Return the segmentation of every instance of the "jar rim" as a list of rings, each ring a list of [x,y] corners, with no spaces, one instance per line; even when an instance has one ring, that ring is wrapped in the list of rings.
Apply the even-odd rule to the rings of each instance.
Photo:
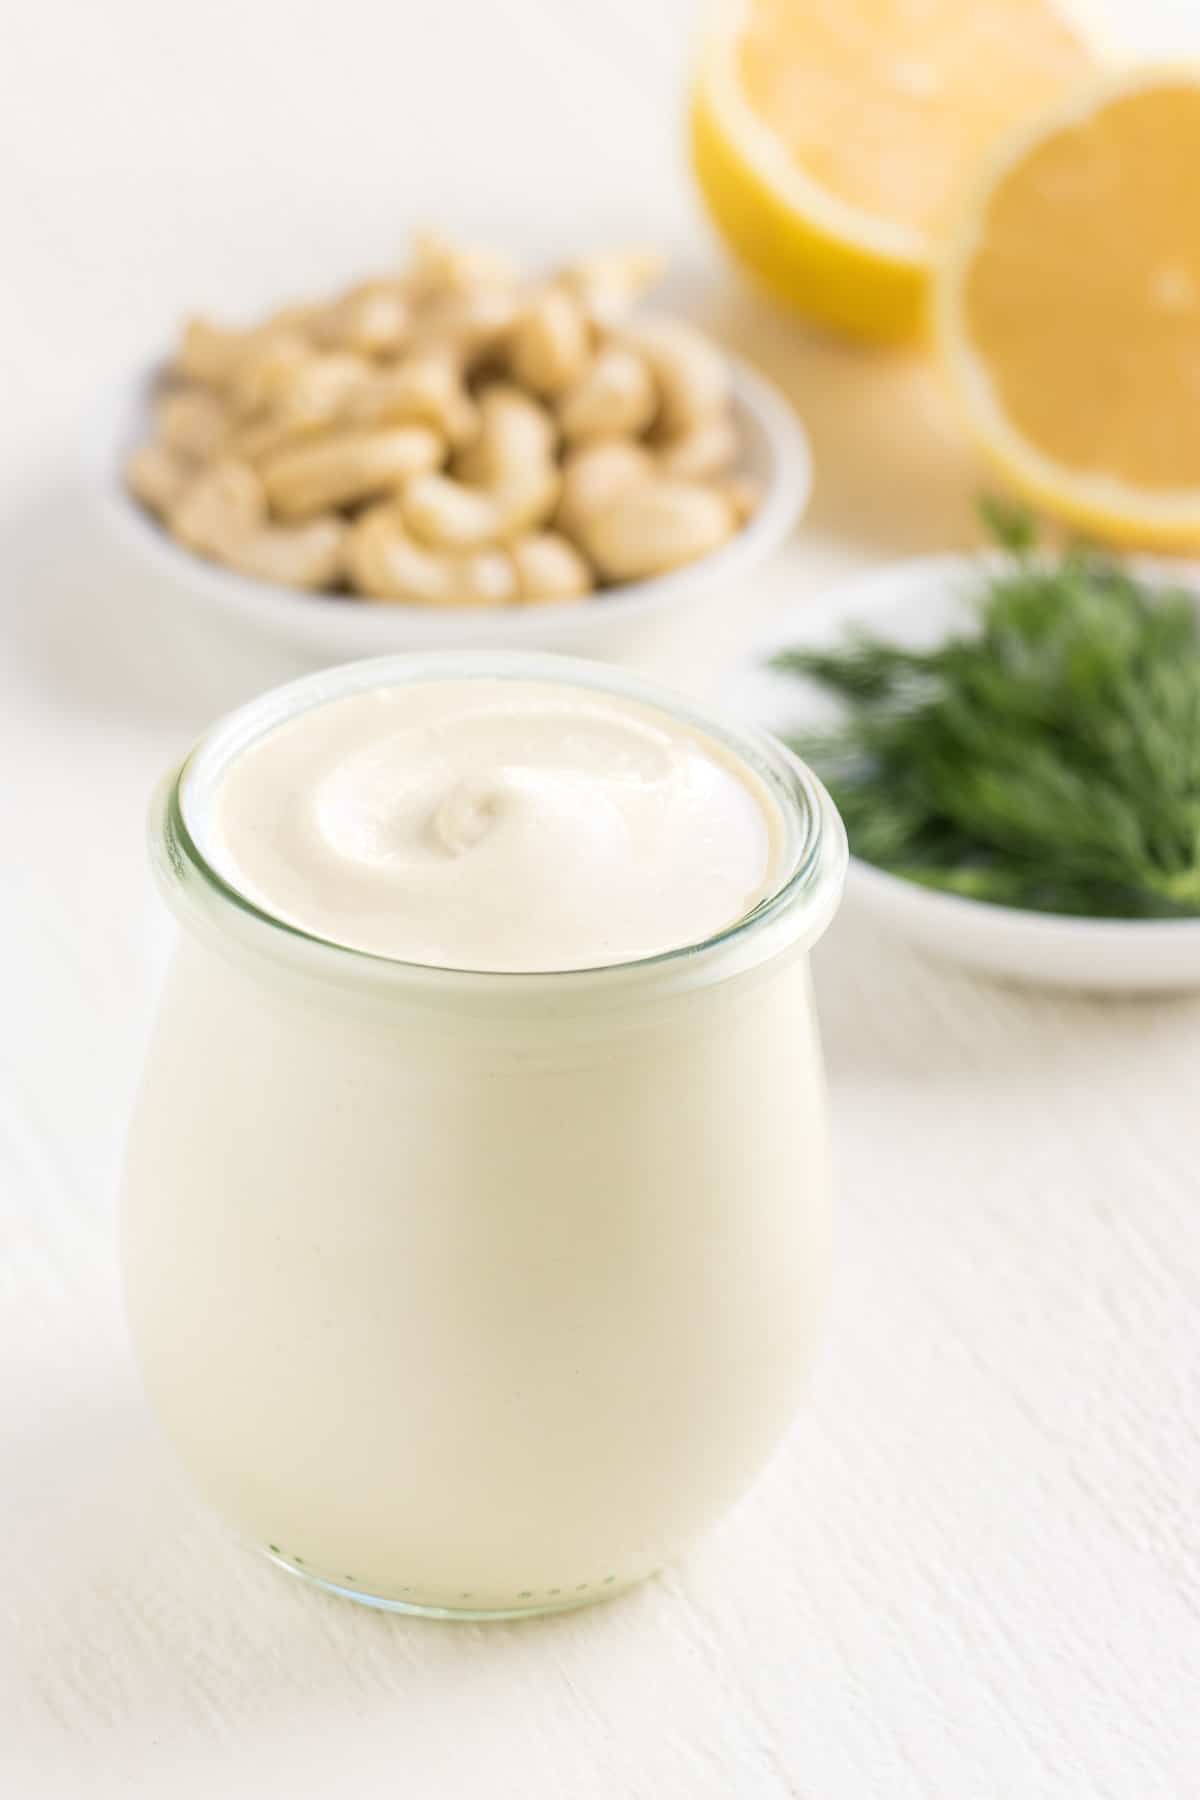
[[[618,666],[547,653],[445,651],[378,657],[335,666],[267,691],[213,723],[159,791],[152,819],[152,857],[169,902],[178,913],[182,885],[200,888],[252,933],[271,932],[277,951],[289,944],[304,953],[336,958],[339,968],[377,978],[387,975],[527,988],[536,983],[596,983],[701,962],[798,909],[819,888],[833,897],[812,922],[814,938],[828,921],[840,895],[846,861],[845,833],[830,798],[811,770],[780,741],[764,731],[726,720],[719,711]],[[355,694],[426,682],[474,679],[534,681],[587,689],[637,701],[711,737],[742,761],[767,787],[789,835],[782,876],[750,910],[705,937],[618,962],[545,970],[486,970],[408,960],[348,945],[279,917],[238,889],[203,851],[196,813],[208,806],[224,773],[250,745],[310,710]]]

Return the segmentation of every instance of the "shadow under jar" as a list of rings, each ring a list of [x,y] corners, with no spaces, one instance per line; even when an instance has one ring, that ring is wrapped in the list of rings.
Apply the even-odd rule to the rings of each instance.
[[[216,726],[157,794],[151,828],[157,880],[180,925],[127,1149],[121,1242],[128,1311],[149,1398],[202,1491],[247,1540],[318,1583],[376,1605],[443,1616],[498,1617],[557,1610],[613,1595],[674,1557],[733,1503],[770,1455],[793,1417],[823,1307],[830,1244],[826,1109],[807,953],[838,905],[847,857],[841,824],[821,786],[781,745],[698,712],[672,694],[607,668],[556,658],[444,656],[349,665],[276,691]],[[702,940],[595,967],[496,973],[402,961],[314,935],[237,886],[213,842],[220,785],[255,748],[320,706],[411,684],[474,681],[548,685],[636,708],[719,748],[772,807],[778,848],[770,886],[749,910]]]

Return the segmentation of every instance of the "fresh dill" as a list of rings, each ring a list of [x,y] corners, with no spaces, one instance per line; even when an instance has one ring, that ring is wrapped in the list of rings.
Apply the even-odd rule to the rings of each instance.
[[[840,720],[831,730],[789,739],[825,779],[845,821],[856,856],[913,882],[983,901],[1054,913],[1134,920],[1200,914],[1200,634],[1196,599],[1184,591],[1150,586],[1129,569],[1084,547],[1049,557],[1037,552],[1029,520],[992,502],[985,513],[1007,555],[977,598],[977,624],[924,653],[860,633],[836,651],[786,649],[771,660],[773,668],[811,681],[839,702]]]

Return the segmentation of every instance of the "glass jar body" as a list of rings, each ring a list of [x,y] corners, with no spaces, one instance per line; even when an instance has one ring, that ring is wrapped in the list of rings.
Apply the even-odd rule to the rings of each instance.
[[[133,1337],[152,1403],[203,1492],[248,1540],[319,1581],[381,1604],[434,1612],[504,1615],[575,1605],[616,1592],[672,1558],[730,1506],[765,1462],[793,1418],[822,1310],[828,1269],[829,1187],[825,1101],[806,950],[801,942],[702,981],[632,970],[579,1005],[580,979],[461,978],[352,988],[185,928],[174,953],[130,1137],[123,1200],[123,1266]]]

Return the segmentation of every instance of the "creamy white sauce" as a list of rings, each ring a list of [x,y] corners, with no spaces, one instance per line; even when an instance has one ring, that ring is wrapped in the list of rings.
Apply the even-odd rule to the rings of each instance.
[[[400,1604],[501,1613],[608,1596],[672,1557],[727,1507],[760,1467],[792,1418],[822,1305],[828,1252],[829,1181],[823,1090],[806,955],[807,900],[789,920],[712,949],[703,980],[689,961],[634,966],[612,982],[429,977],[384,961],[312,980],[313,956],[271,931],[243,934],[233,906],[206,895],[202,913],[173,871],[166,881],[183,919],[126,1156],[122,1234],[125,1291],[137,1350],[154,1405],[203,1489],[247,1538],[327,1582]],[[209,860],[268,911],[324,936],[403,958],[497,969],[561,968],[642,956],[720,931],[785,879],[799,821],[719,736],[622,697],[534,678],[440,679],[330,700],[224,760],[222,730],[199,748],[182,804]]]
[[[741,919],[779,883],[782,828],[777,806],[756,774],[717,739],[663,711],[605,692],[539,680],[459,679],[424,681],[355,694],[317,706],[272,731],[238,755],[217,786],[209,854],[229,884],[272,915],[321,938],[389,958],[463,970],[552,971],[634,961],[708,938]]]

